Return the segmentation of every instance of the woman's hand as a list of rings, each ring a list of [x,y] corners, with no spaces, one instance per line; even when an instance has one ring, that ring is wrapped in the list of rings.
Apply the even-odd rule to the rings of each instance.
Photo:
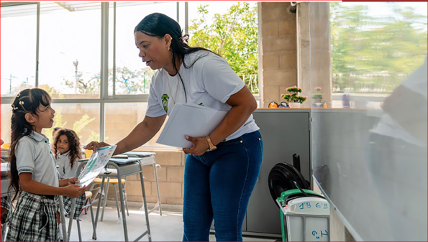
[[[110,146],[110,145],[104,142],[99,142],[93,141],[91,142],[82,148],[85,148],[83,149],[94,150],[92,151],[96,152],[96,149],[101,147]]]
[[[209,148],[209,145],[207,139],[206,141],[206,137],[191,137],[186,135],[185,137],[186,139],[187,140],[193,143],[193,147],[189,148],[183,148],[184,153],[187,154],[195,155],[199,156],[204,154]]]
[[[74,185],[69,185],[65,187],[61,188],[63,189],[63,195],[72,198],[76,198],[80,196],[84,193],[85,193],[86,187],[87,186],[82,187],[72,184]]]
[[[72,177],[68,179],[68,185],[71,185],[79,183],[78,182],[78,178],[76,177]]]

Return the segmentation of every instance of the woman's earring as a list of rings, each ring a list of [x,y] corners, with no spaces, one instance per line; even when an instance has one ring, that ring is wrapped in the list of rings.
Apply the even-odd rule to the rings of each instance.
[[[168,47],[168,52],[170,49],[170,47]]]

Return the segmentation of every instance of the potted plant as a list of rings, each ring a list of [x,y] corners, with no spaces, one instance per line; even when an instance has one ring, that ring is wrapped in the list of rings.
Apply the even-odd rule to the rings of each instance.
[[[315,92],[311,95],[312,97],[313,107],[322,107],[322,101],[323,97],[322,88],[320,87],[316,87],[314,88]]]
[[[288,93],[289,94],[284,94],[280,95],[285,99],[287,103],[290,108],[297,108],[308,98],[306,97],[297,95],[302,92],[302,89],[297,87],[298,86],[292,86],[294,87],[289,87],[286,89]]]

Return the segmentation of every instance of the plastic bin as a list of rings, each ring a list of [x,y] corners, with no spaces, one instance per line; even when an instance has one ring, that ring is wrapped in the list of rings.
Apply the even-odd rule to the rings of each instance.
[[[320,195],[310,190],[302,189],[305,192],[303,193],[298,189],[291,189],[283,192],[277,200],[281,213],[281,219],[282,235],[283,241],[331,241],[329,236],[330,230],[329,222],[330,216],[330,206],[327,200]]]

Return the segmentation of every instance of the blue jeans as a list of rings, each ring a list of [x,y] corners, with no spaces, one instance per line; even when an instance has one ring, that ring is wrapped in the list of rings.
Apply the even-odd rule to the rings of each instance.
[[[262,162],[263,150],[263,142],[259,131],[255,131],[244,135],[236,139],[219,143],[216,150],[206,153],[201,156],[187,155],[184,174],[184,193],[183,214],[184,230],[183,241],[209,241],[209,233],[213,218],[215,223],[215,235],[217,241],[242,241],[242,225],[246,212],[250,196],[253,190],[257,180]]]

